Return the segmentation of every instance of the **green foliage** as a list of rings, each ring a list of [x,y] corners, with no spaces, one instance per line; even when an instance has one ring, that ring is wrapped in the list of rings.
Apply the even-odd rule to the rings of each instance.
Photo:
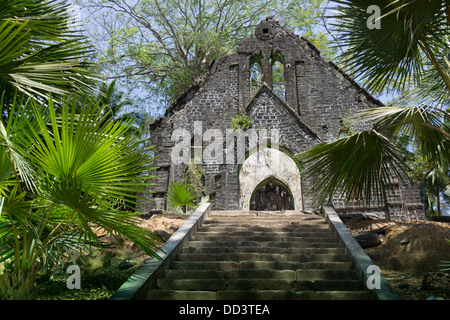
[[[306,178],[314,177],[314,186],[306,192],[313,191],[315,204],[319,206],[334,195],[342,195],[348,201],[352,200],[355,196],[367,204],[374,200],[379,203],[385,203],[392,184],[391,172],[399,174],[396,168],[402,167],[402,163],[395,147],[386,137],[374,130],[359,132],[347,137],[342,137],[333,142],[320,144],[295,157],[302,162]]]
[[[12,0],[10,1],[1,1],[0,10],[0,92],[6,94],[3,100],[8,101],[12,100],[16,90],[25,95],[41,101],[47,99],[47,94],[52,92],[54,100],[76,90],[90,90],[89,81],[94,75],[89,69],[90,63],[85,59],[91,51],[90,45],[84,37],[70,29],[67,23],[70,17],[67,11],[68,5],[67,1]]]
[[[231,127],[234,131],[241,130],[245,131],[251,128],[253,124],[253,123],[252,119],[245,115],[235,115],[237,116],[233,117],[231,124]]]
[[[151,160],[134,135],[129,131],[130,123],[104,123],[104,117],[97,122],[96,105],[90,103],[83,106],[81,115],[75,116],[76,99],[63,101],[62,114],[58,115],[51,97],[47,105],[41,106],[32,99],[23,104],[12,104],[7,123],[0,122],[0,146],[5,152],[7,161],[1,162],[13,172],[1,180],[3,199],[0,218],[0,262],[6,262],[7,270],[1,277],[3,298],[24,298],[25,293],[30,294],[38,272],[47,272],[65,256],[75,260],[87,253],[101,250],[103,244],[94,232],[94,228],[101,228],[114,237],[120,235],[129,238],[148,254],[154,256],[158,246],[157,237],[137,226],[139,216],[131,212],[123,212],[115,209],[115,205],[121,198],[125,203],[136,202],[130,200],[130,194],[134,194],[144,186]]]
[[[417,0],[403,1],[382,1],[376,4],[381,8],[381,29],[368,29],[367,1],[336,0],[335,23],[336,38],[342,50],[343,64],[351,76],[364,80],[367,88],[377,93],[399,91],[403,93],[401,101],[403,106],[371,108],[355,115],[354,119],[373,124],[370,130],[354,133],[335,142],[321,144],[297,157],[311,166],[304,170],[311,176],[318,175],[317,183],[312,189],[319,194],[319,203],[339,191],[343,191],[348,200],[355,192],[368,203],[372,194],[384,202],[391,189],[390,175],[402,179],[402,172],[395,170],[396,165],[403,171],[407,172],[417,181],[421,181],[423,199],[430,212],[436,211],[441,214],[441,199],[448,198],[448,181],[450,162],[450,114],[443,110],[448,102],[450,87],[447,38],[450,25],[449,13],[445,2],[436,0],[426,2]],[[435,109],[429,105],[439,105]]]
[[[341,121],[340,137],[341,136],[348,136],[354,134],[355,132],[353,128],[353,122],[352,115],[353,117],[353,112],[350,108],[345,114],[340,117]]]
[[[176,210],[180,210],[183,213],[188,213],[188,208],[194,209],[196,206],[195,200],[198,196],[195,192],[195,190],[184,182],[179,181],[177,182],[172,182],[169,186],[167,193],[167,197],[168,205]]]
[[[378,93],[385,91],[390,92],[409,90],[420,88],[422,97],[429,101],[435,100],[441,103],[448,101],[448,92],[450,84],[448,57],[449,53],[447,41],[450,24],[448,10],[445,1],[438,0],[424,1],[420,0],[398,1],[383,0],[375,3],[381,10],[380,29],[368,29],[367,22],[369,15],[366,10],[370,4],[365,0],[340,0],[335,2],[336,21],[333,25],[336,32],[336,37],[343,51],[342,56],[342,62],[351,76],[365,81],[366,88]]]
[[[204,197],[205,192],[204,181],[203,182],[205,172],[201,164],[196,164],[192,160],[185,168],[185,172],[182,181],[176,182],[172,182],[169,186],[167,193],[167,197],[168,205],[173,208],[176,212],[189,213],[189,209],[195,209],[199,203],[208,201],[208,197]]]
[[[448,191],[446,191],[450,185],[450,177],[448,172],[443,172],[438,168],[433,168],[424,173],[422,178],[420,181],[420,189],[422,200],[424,204],[426,217],[430,219],[434,216],[441,216],[443,212],[447,209],[449,204],[448,201],[449,198]]]
[[[185,170],[185,174],[183,178],[183,182],[187,185],[193,190],[196,195],[195,201],[197,204],[205,193],[204,181],[205,175],[205,170],[203,169],[201,164],[196,164],[192,161],[186,165]]]
[[[441,262],[440,266],[444,268],[442,269],[441,270],[441,271],[445,271],[450,272],[450,261],[441,261]],[[450,240],[448,239],[444,239],[447,245],[450,245]]]

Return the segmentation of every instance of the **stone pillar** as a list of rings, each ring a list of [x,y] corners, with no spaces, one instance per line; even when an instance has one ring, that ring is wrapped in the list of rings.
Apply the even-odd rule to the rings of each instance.
[[[270,88],[273,88],[273,82],[272,67],[270,59],[271,53],[271,48],[268,42],[266,42],[265,45],[265,49],[263,53],[263,59],[261,67],[262,75],[262,81],[266,83]]]

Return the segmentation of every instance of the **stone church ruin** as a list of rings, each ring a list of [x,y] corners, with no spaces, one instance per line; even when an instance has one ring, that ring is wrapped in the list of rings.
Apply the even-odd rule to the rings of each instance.
[[[155,147],[155,167],[152,191],[139,209],[143,211],[167,210],[166,192],[171,181],[180,181],[185,173],[186,161],[198,161],[205,172],[203,181],[205,193],[210,199],[213,210],[292,210],[315,211],[312,200],[305,192],[313,186],[313,181],[302,178],[302,166],[292,156],[323,142],[329,142],[339,137],[343,128],[342,117],[362,109],[384,105],[357,84],[333,63],[323,59],[316,47],[303,37],[296,35],[273,19],[269,18],[259,24],[252,35],[238,46],[236,53],[224,57],[212,64],[209,73],[195,83],[168,108],[164,115],[150,125],[150,141]],[[387,215],[393,220],[407,220],[424,217],[418,189],[407,181],[395,184],[395,193],[386,206],[368,208],[356,201],[347,203],[335,197],[332,204],[338,213],[368,213],[383,218]],[[252,121],[250,130],[240,132],[231,128],[231,123],[237,115],[245,116]],[[354,123],[354,130],[362,130],[362,124]],[[239,139],[244,138],[244,152],[240,148]]]

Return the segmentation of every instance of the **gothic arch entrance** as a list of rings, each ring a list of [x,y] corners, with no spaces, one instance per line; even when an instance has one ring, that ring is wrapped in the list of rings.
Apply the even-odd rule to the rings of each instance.
[[[258,185],[253,192],[251,197],[250,204],[250,210],[255,211],[271,211],[290,210],[294,210],[294,205],[293,198],[292,194],[287,186],[277,179],[273,178],[268,178]]]
[[[283,152],[277,149],[269,148],[262,148],[250,155],[243,163],[239,175],[239,210],[250,210],[251,201],[257,196],[259,197],[258,192],[264,194],[264,192],[271,193],[273,197],[278,193],[279,197],[275,198],[273,202],[285,203],[288,194],[292,200],[294,210],[303,210],[302,202],[301,179],[299,170],[293,159]]]

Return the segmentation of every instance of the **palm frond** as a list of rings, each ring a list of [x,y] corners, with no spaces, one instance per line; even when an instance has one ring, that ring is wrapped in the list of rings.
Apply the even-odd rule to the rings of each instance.
[[[410,136],[412,139],[411,143],[416,144],[419,149],[434,165],[439,165],[445,167],[450,163],[450,114],[440,109],[424,106],[418,106],[416,107],[383,107],[367,109],[358,114],[362,121],[372,121],[374,129],[390,138],[394,138],[397,134],[404,134]]]
[[[388,139],[376,131],[372,130],[359,132],[350,136],[341,138],[333,142],[320,144],[296,156],[305,169],[304,179],[314,179],[313,187],[306,193],[313,193],[314,203],[320,205],[327,200],[331,200],[333,196],[341,197],[348,201],[355,197],[365,204],[376,203],[385,203],[388,196],[393,190],[394,176],[401,180],[401,174],[398,168],[402,167],[401,158],[395,145]]]
[[[40,101],[45,101],[48,93],[52,93],[55,99],[81,88],[88,92],[92,89],[88,82],[96,75],[88,69],[91,65],[86,59],[92,51],[90,44],[80,33],[73,32],[66,23],[70,17],[67,9],[69,5],[66,1],[54,1],[14,0],[12,1],[2,1],[0,13],[0,92],[6,92],[5,100],[9,101],[16,90],[27,96]]]
[[[445,2],[438,0],[427,1],[417,0],[394,1],[388,0],[377,1],[376,5],[381,9],[380,28],[369,29],[367,23],[369,16],[367,9],[370,4],[364,0],[333,0],[337,5],[335,9],[337,21],[334,26],[339,42],[345,44],[343,58],[343,62],[348,68],[347,72],[354,77],[367,79],[365,85],[370,91],[379,92],[397,90],[402,90],[420,83],[425,79],[423,73],[430,64],[437,68],[443,64],[435,65],[439,56],[443,56],[442,48],[447,48],[446,41],[449,29]],[[440,70],[440,76],[446,80],[447,88],[450,88],[449,76],[447,72]]]
[[[169,186],[167,193],[167,199],[169,206],[176,208],[185,208],[183,207],[195,208],[196,205],[194,200],[198,196],[191,187],[185,183],[179,181],[177,182],[172,182]]]
[[[38,176],[39,194],[52,203],[65,206],[71,209],[70,215],[76,216],[79,221],[88,221],[112,233],[117,233],[129,238],[148,253],[154,256],[157,246],[156,238],[137,227],[137,214],[119,212],[114,209],[114,203],[121,199],[128,203],[137,203],[129,199],[130,195],[136,193],[149,183],[141,181],[149,179],[150,164],[152,160],[148,155],[150,148],[144,149],[139,147],[140,143],[128,130],[131,124],[108,123],[96,122],[97,116],[94,111],[95,106],[92,102],[85,105],[77,120],[74,115],[76,100],[63,102],[61,115],[59,118],[50,97],[48,107],[49,121],[46,121],[41,109],[37,103],[32,101],[31,106],[41,130],[30,130],[34,133],[29,138],[33,142],[28,151],[28,159],[39,168],[43,174]],[[90,228],[88,223],[83,223],[84,227]],[[70,114],[68,107],[73,103]]]

